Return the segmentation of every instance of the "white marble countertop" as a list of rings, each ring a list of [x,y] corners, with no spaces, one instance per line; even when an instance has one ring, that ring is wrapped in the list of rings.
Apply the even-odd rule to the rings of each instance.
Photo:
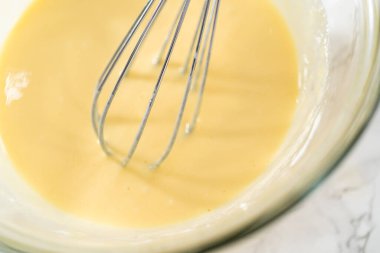
[[[213,253],[350,253],[380,253],[380,107],[371,123],[353,149],[340,165],[338,169],[318,188],[307,198],[289,212],[256,233]]]

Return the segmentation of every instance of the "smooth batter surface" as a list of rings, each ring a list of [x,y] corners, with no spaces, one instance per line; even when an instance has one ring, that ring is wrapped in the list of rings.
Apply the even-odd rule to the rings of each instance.
[[[84,1],[68,0],[38,0],[33,3],[10,35],[0,56],[0,133],[10,158],[17,169],[27,182],[48,201],[60,209],[78,216],[98,222],[129,227],[153,227],[176,223],[198,216],[228,203],[264,172],[284,138],[292,119],[297,97],[297,72],[296,51],[290,34],[283,19],[269,0],[222,1],[220,15],[206,91],[200,118],[194,133],[187,137],[181,132],[173,151],[159,169],[153,172],[146,169],[146,163],[157,159],[167,142],[183,92],[185,80],[178,72],[188,50],[202,1],[193,1],[156,105],[137,153],[131,164],[125,168],[105,156],[98,144],[90,122],[90,110],[93,91],[101,72],[145,1],[133,0]],[[111,110],[106,127],[106,137],[109,143],[124,153],[128,148],[156,79],[158,68],[151,65],[151,60],[159,49],[181,1],[169,1],[142,50],[130,77],[126,79]],[[184,119],[189,121],[196,96],[194,92]]]

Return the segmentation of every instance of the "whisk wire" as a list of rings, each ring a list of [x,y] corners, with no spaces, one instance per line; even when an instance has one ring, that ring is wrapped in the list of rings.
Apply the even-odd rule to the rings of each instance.
[[[208,48],[207,40],[208,41],[210,37],[211,27],[212,29],[212,23],[214,15],[210,15],[210,16],[208,19],[208,23],[207,28],[206,35],[201,43],[202,43],[200,55],[199,60],[199,66],[197,69],[195,78],[193,78],[191,86],[191,90],[196,90],[198,82],[202,73],[202,68],[204,60],[205,53]],[[212,14],[214,14],[215,0],[213,4]]]
[[[113,155],[111,150],[108,147],[105,142],[104,135],[104,124],[111,106],[114,98],[123,80],[128,73],[130,69],[131,65],[138,53],[146,37],[156,20],[163,7],[167,0],[161,0],[155,10],[153,14],[142,33],[128,60],[121,73],[107,101],[99,122],[98,133],[99,142],[101,146],[105,153],[109,155]]]
[[[201,28],[203,18],[206,14],[206,4],[204,4],[202,9],[201,14],[196,27],[196,31],[194,34],[191,44],[190,48],[185,61],[181,69],[180,70],[182,74],[185,74],[187,72],[190,65],[194,50],[196,45],[197,39],[199,37],[199,33]]]
[[[185,0],[182,4],[182,5],[178,12],[174,21],[171,26],[169,31],[165,38],[160,50],[156,57],[155,57],[152,62],[155,66],[156,65],[162,61],[165,51],[167,48],[169,44],[170,40],[173,36],[174,31],[175,32],[177,25],[182,13],[184,7],[186,3]]]
[[[219,11],[220,0],[215,0],[214,2],[212,19],[210,17],[210,24],[207,31],[206,35],[206,39],[205,44],[209,38],[209,45],[204,47],[204,51],[202,52],[201,61],[203,62],[204,55],[206,51],[206,47],[208,47],[207,57],[199,91],[198,92],[198,96],[197,101],[192,119],[186,126],[186,134],[190,134],[195,128],[196,122],[199,117],[200,113],[200,109],[202,104],[206,81],[207,81],[208,72],[210,63],[213,44],[215,35],[216,27]],[[199,78],[197,77],[196,81]],[[202,65],[202,63],[199,64]]]
[[[172,149],[178,134],[183,117],[184,113],[187,103],[190,91],[194,73],[196,69],[199,58],[199,53],[203,36],[203,31],[205,28],[207,18],[207,14],[209,10],[210,0],[206,0],[205,5],[205,14],[202,18],[201,26],[193,59],[192,67],[191,68],[187,82],[184,95],[181,104],[180,108],[175,124],[173,132],[171,136],[168,144],[161,156],[156,162],[150,165],[151,169],[157,168],[168,156]]]
[[[108,79],[125,50],[143,22],[146,18],[156,0],[148,0],[148,1],[119,46],[102,74],[96,87],[93,99],[91,117],[92,115],[92,124],[98,138],[99,143],[105,153],[109,156],[113,157],[125,166],[129,163],[135,153],[146,126],[169,64],[174,49],[179,35],[181,31],[191,0],[184,0],[171,26],[157,57],[154,60],[157,64],[162,61],[165,53],[164,61],[139,127],[126,156],[117,156],[111,146],[109,146],[104,137],[104,128],[109,110],[121,84],[127,75],[147,36],[164,6],[167,0],[159,0],[159,1],[141,33],[130,55],[110,93],[100,116],[97,108],[100,96]],[[169,155],[174,145],[180,129],[187,104],[190,92],[203,74],[195,108],[191,122],[186,124],[185,132],[190,133],[193,129],[199,115],[209,66],[217,19],[220,0],[205,0],[192,42],[185,62],[181,70],[186,72],[192,62],[181,103],[169,141],[161,155],[155,162],[150,164],[151,169],[157,168]],[[213,3],[212,8],[210,8],[212,1]],[[206,63],[203,62],[206,56]]]
[[[190,0],[185,0],[185,4],[182,6],[182,10],[174,35],[161,71],[157,82],[155,86],[146,111],[145,113],[137,134],[134,140],[131,148],[129,152],[127,157],[123,161],[123,165],[126,166],[134,154],[142,135],[144,131],[154,103],[156,99],[159,90],[164,76],[169,63],[170,58],[171,56],[183,23],[189,6]]]
[[[92,114],[92,124],[96,134],[98,135],[98,125],[99,121],[98,106],[98,101],[101,93],[110,75],[124,51],[126,47],[137,30],[139,26],[144,19],[147,14],[152,6],[155,0],[149,0],[145,6],[140,13],[130,29],[123,39],[123,40],[107,65],[100,78],[97,85],[94,95],[91,116]]]

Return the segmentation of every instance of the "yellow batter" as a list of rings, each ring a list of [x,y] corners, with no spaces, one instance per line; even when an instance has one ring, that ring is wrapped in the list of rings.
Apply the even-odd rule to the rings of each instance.
[[[102,70],[145,1],[135,0],[52,0],[36,0],[29,8],[10,35],[0,57],[0,133],[10,158],[24,179],[49,202],[66,212],[98,222],[127,227],[153,227],[176,223],[198,216],[228,203],[264,172],[282,142],[291,122],[297,95],[297,67],[295,47],[285,22],[269,0],[222,1],[213,54],[201,115],[196,129],[191,136],[186,137],[181,133],[172,153],[159,169],[152,173],[144,165],[158,158],[171,130],[183,91],[185,78],[178,75],[178,68],[185,59],[202,0],[192,1],[189,14],[146,132],[133,162],[125,168],[105,156],[97,143],[90,121],[90,112],[93,89]],[[155,80],[158,69],[149,63],[157,52],[181,1],[168,1],[164,11],[143,48],[129,79],[120,91],[107,121],[106,136],[110,143],[121,151],[127,151]],[[196,94],[192,94],[185,120],[190,118]]]

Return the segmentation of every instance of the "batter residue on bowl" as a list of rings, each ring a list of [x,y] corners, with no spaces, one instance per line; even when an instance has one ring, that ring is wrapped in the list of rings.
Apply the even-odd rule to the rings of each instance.
[[[285,22],[269,0],[222,1],[211,66],[199,123],[191,137],[181,134],[171,154],[158,170],[152,172],[143,165],[157,158],[165,145],[177,112],[184,87],[184,78],[177,71],[186,56],[202,1],[192,1],[185,27],[181,35],[156,105],[134,162],[124,168],[105,156],[98,144],[91,125],[90,113],[93,90],[104,67],[145,2],[136,0],[81,1],[71,0],[38,1],[33,3],[20,20],[9,37],[0,57],[0,133],[11,161],[22,176],[42,197],[61,210],[97,222],[127,227],[154,227],[176,223],[196,217],[228,203],[265,171],[283,140],[291,123],[298,93],[296,49]],[[128,86],[122,87],[111,111],[106,131],[107,139],[120,150],[128,148],[156,78],[157,69],[151,65],[151,60],[157,52],[181,1],[167,4],[132,70]]]

